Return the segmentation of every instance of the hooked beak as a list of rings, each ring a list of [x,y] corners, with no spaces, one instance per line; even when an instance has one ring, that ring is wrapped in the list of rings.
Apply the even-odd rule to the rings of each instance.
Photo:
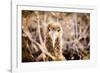
[[[56,32],[53,31],[51,34],[51,37],[53,42],[53,46],[54,48],[56,37],[57,37]]]

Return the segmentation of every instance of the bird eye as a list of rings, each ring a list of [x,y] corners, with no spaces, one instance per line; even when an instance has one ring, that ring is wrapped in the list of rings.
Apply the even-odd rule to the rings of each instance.
[[[59,32],[60,30],[61,29],[56,30]]]
[[[48,30],[50,31],[50,27]]]

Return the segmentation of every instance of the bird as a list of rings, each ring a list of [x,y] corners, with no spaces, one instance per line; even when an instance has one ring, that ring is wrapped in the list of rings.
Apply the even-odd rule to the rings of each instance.
[[[55,22],[52,22],[47,25],[46,33],[46,37],[45,42],[47,50],[51,55],[55,57],[55,61],[60,61],[65,59],[62,53],[62,28],[60,24]],[[47,57],[47,60],[52,61],[54,60],[49,57]]]

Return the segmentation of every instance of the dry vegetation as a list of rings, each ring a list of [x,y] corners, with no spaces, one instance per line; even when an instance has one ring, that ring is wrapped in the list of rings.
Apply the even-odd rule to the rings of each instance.
[[[30,62],[47,61],[52,61],[69,60],[86,60],[90,58],[90,14],[88,13],[80,13],[64,12],[56,12],[40,11],[33,11],[23,10],[22,13],[22,62]],[[50,53],[48,49],[47,49],[45,41],[46,41],[46,31],[47,27],[50,22],[55,22],[60,24],[62,28],[62,49],[61,47],[62,52],[59,52],[62,54],[58,55],[60,58],[59,60],[58,57],[54,55],[53,56],[51,51]],[[58,52],[54,50],[56,55]]]

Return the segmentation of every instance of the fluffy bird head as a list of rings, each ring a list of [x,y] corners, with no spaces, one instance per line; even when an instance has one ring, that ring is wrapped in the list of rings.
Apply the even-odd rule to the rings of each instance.
[[[53,47],[55,47],[55,42],[57,39],[57,38],[61,39],[62,35],[62,29],[60,24],[56,23],[50,23],[49,25],[48,23],[47,32],[48,36],[52,39]]]

